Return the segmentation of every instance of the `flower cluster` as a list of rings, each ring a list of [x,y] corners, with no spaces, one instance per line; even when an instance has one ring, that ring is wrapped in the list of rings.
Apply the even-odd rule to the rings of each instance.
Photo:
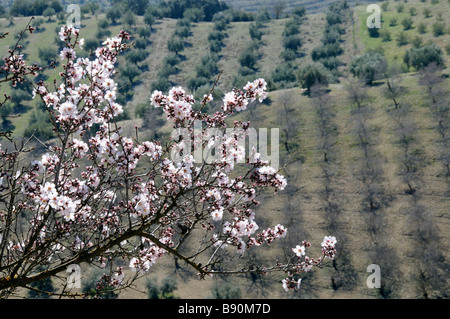
[[[287,182],[285,177],[277,173],[277,172],[273,167],[267,166],[263,166],[258,168],[253,174],[252,178],[257,186],[264,186],[269,185],[279,190],[283,190],[286,186]]]
[[[249,82],[244,86],[243,90],[234,89],[232,92],[226,93],[223,99],[223,104],[222,108],[225,112],[232,113],[236,111],[241,111],[246,109],[249,102],[253,102],[258,98],[261,103],[267,96],[267,84],[264,79],[258,79],[253,82]]]
[[[124,279],[125,275],[123,271],[123,267],[117,267],[117,268],[113,275],[107,274],[104,273],[101,277],[96,283],[95,286],[94,293],[87,293],[83,294],[84,298],[102,299],[105,295],[107,298],[109,294],[113,294],[115,290],[120,288]]]
[[[136,270],[140,270],[147,271],[154,265],[157,260],[163,256],[166,252],[166,250],[157,245],[147,238],[143,238],[140,245],[142,248],[138,250],[137,256],[131,259],[129,264],[130,268]],[[158,243],[162,244],[166,247],[173,247],[174,244],[172,240],[173,236],[176,232],[170,227],[166,227],[161,233]]]
[[[187,94],[183,88],[179,87],[175,87],[170,90],[167,96],[160,91],[154,91],[151,97],[151,104],[157,108],[162,107],[168,120],[175,123],[175,127],[185,126],[186,121],[198,120],[202,120],[210,127],[225,127],[224,121],[226,117],[233,113],[245,110],[248,104],[258,99],[261,103],[267,96],[267,85],[264,79],[258,79],[252,82],[248,82],[242,90],[234,89],[230,92],[224,95],[222,108],[224,112],[217,112],[213,115],[205,114],[194,110],[193,105],[196,102],[192,95]],[[206,103],[212,101],[212,96],[207,95],[203,98],[202,103]]]
[[[153,92],[150,102],[154,107],[162,108],[167,119],[174,129],[186,129],[186,136],[172,137],[164,149],[159,141],[142,141],[125,136],[115,118],[124,110],[116,101],[115,67],[119,53],[127,48],[128,33],[122,31],[115,37],[109,38],[95,52],[95,58],[77,58],[76,47],[84,45],[78,29],[64,26],[59,33],[60,39],[66,44],[59,55],[64,62],[60,75],[63,81],[52,91],[42,80],[35,85],[33,95],[43,100],[53,123],[57,142],[48,147],[45,154],[25,167],[19,168],[17,157],[0,151],[4,164],[0,168],[0,199],[5,206],[0,216],[0,230],[28,222],[25,233],[20,233],[21,228],[0,235],[0,251],[6,252],[6,256],[0,256],[3,269],[13,278],[27,277],[35,265],[45,264],[50,271],[67,262],[97,262],[104,268],[106,261],[122,258],[128,261],[129,267],[137,271],[147,271],[165,254],[171,253],[195,268],[201,275],[214,274],[215,266],[231,253],[243,254],[253,247],[272,244],[276,240],[286,237],[287,229],[279,224],[272,228],[260,229],[253,206],[258,205],[257,194],[261,188],[271,188],[278,192],[286,187],[286,179],[254,150],[247,159],[242,144],[249,132],[249,122],[233,121],[233,132],[225,132],[228,116],[247,108],[248,104],[258,99],[262,101],[267,97],[266,83],[262,78],[247,83],[242,90],[234,89],[223,97],[222,110],[211,115],[194,108],[195,100],[180,87],[174,87],[166,95],[158,91]],[[327,236],[322,243],[323,256],[316,260],[305,255],[306,242],[293,248],[294,260],[287,266],[277,265],[276,270],[288,270],[292,273],[306,272],[326,258],[334,258],[336,238]],[[104,275],[98,289],[118,288],[124,282],[124,273],[121,267],[112,275]],[[203,231],[197,253],[192,257],[183,255],[187,236]],[[182,151],[187,147],[194,151],[205,150],[210,156],[200,161]],[[11,70],[24,67],[22,57],[16,56],[4,65]],[[243,163],[248,171],[243,174],[235,174],[236,163]],[[298,287],[300,282],[291,279],[283,281],[283,287]],[[206,254],[209,263],[199,266],[195,260]],[[0,278],[0,290],[13,284],[15,280],[5,281]],[[209,95],[203,98],[202,103],[209,103],[213,98]],[[199,122],[201,130],[199,139],[195,127]],[[177,161],[169,158],[173,153],[178,154]]]
[[[106,124],[104,124],[101,129],[97,131],[96,135],[89,140],[91,152],[96,155],[95,156],[101,168],[113,167],[117,172],[126,173],[132,173],[136,168],[140,159],[144,156],[148,157],[153,161],[159,159],[162,148],[158,143],[146,141],[141,144],[135,143],[131,138],[125,137],[115,132],[111,132],[111,128]]]
[[[131,259],[129,264],[130,268],[132,268],[136,270],[140,270],[147,271],[155,264],[156,260],[160,258],[165,254],[165,250],[155,245],[150,245],[150,247],[146,249],[140,251],[138,256]]]
[[[27,80],[26,76],[28,75],[37,76],[38,72],[43,69],[36,64],[32,65],[27,65],[24,59],[24,55],[19,50],[23,47],[19,43],[23,36],[26,32],[33,33],[34,29],[30,24],[34,17],[30,19],[30,20],[25,28],[19,35],[19,39],[13,47],[8,50],[8,56],[2,58],[3,63],[0,68],[0,83],[7,82],[11,82],[12,87],[15,88],[19,84],[26,82]],[[12,99],[12,96],[7,94],[3,94],[3,101],[0,101],[0,107],[2,107],[5,102]],[[0,39],[5,38],[8,33],[4,33],[0,35]]]
[[[59,74],[66,80],[58,88],[57,92],[50,92],[41,80],[33,92],[33,96],[40,95],[57,123],[61,123],[63,129],[80,133],[94,124],[106,123],[123,112],[122,106],[115,102],[117,85],[112,78],[115,72],[114,65],[117,61],[117,55],[128,47],[124,41],[129,39],[129,34],[123,31],[116,36],[103,42],[104,46],[95,51],[96,58],[92,61],[88,58],[77,58],[75,51],[77,45],[82,47],[84,40],[79,38],[79,30],[69,26],[63,26],[59,32],[60,38],[67,45],[61,50],[60,58],[66,62],[63,66],[64,71]],[[81,83],[85,79],[89,79],[89,84]]]
[[[293,276],[290,276],[282,280],[282,285],[284,290],[287,292],[292,291],[290,290],[298,291],[300,288],[301,283],[302,279],[295,280]]]
[[[337,242],[336,238],[333,236],[325,236],[325,237],[322,243],[321,244],[323,255],[325,258],[334,259],[336,251],[335,248],[335,246]]]
[[[1,69],[7,74],[11,74],[11,78],[12,86],[15,87],[19,83],[23,83],[25,80],[25,76],[30,69],[26,65],[24,59],[23,54],[12,54],[8,57],[3,59],[4,63]],[[33,75],[36,75],[36,72],[32,72]]]
[[[185,156],[180,162],[176,163],[166,157],[160,165],[161,169],[161,172],[165,182],[165,187],[166,193],[177,192],[179,187],[186,188],[190,188],[192,185],[193,176],[200,170],[194,166],[194,160],[192,156]]]
[[[337,242],[336,238],[333,236],[325,236],[321,244],[322,248],[322,256],[317,259],[311,258],[306,255],[306,248],[312,245],[308,242],[303,240],[302,245],[298,245],[294,248],[292,248],[292,252],[295,254],[294,258],[296,259],[295,266],[290,268],[289,273],[289,277],[282,280],[283,289],[287,292],[292,290],[296,291],[300,288],[301,278],[296,280],[294,275],[300,273],[305,272],[309,272],[314,266],[318,266],[325,258],[334,259],[336,251],[335,246]]]
[[[182,126],[185,122],[193,119],[194,113],[192,106],[195,102],[195,100],[192,95],[188,95],[183,88],[179,87],[173,87],[169,92],[167,96],[160,91],[156,91],[152,94],[151,99],[151,104],[157,108],[162,107],[165,113],[168,120],[175,123],[178,126]]]

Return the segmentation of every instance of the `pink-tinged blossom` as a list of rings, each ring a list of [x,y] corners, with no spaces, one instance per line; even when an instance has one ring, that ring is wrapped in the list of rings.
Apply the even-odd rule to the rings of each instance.
[[[41,96],[46,94],[47,92],[47,90],[45,86],[41,85],[40,84],[37,88],[33,89],[32,94],[32,96],[33,100],[36,96],[36,94],[42,95]]]
[[[42,155],[41,162],[44,167],[47,168],[53,169],[59,162],[59,158],[57,155],[53,154],[45,153],[47,154]]]
[[[325,258],[334,259],[336,251],[335,248],[335,246],[337,242],[336,238],[333,236],[325,236],[321,244],[322,248],[322,251]]]
[[[211,212],[212,219],[215,221],[219,221],[222,220],[223,214],[223,208],[219,208],[221,209],[216,209]]]
[[[282,286],[286,293],[287,292],[294,291],[298,291],[300,288],[302,279],[301,278],[297,280],[295,280],[292,276],[282,280]]]
[[[325,236],[321,244],[321,246],[325,248],[326,247],[334,247],[337,242],[336,238],[333,236]]]
[[[144,141],[142,144],[143,148],[144,146],[144,151],[143,149],[144,154],[151,158],[152,160],[156,160],[159,159],[162,153],[162,147],[159,145],[153,142],[148,141]]]
[[[136,217],[141,216],[146,216],[150,214],[150,209],[149,202],[145,195],[140,195],[136,200],[137,202],[135,206],[136,213],[135,215]]]
[[[44,166],[41,161],[35,160],[31,163],[31,165],[33,168],[36,174],[40,174],[44,172]]]
[[[284,238],[287,234],[287,230],[283,225],[277,224],[274,228],[275,237],[278,238]]]
[[[112,50],[121,51],[124,47],[121,38],[116,36],[116,37],[109,38],[105,41],[102,44],[108,49],[112,51]]]
[[[285,177],[277,173],[277,171],[272,167],[268,165],[257,168],[252,177],[256,184],[261,186],[266,185],[270,185],[278,190],[282,190],[287,186],[287,181]]]
[[[138,256],[131,259],[129,265],[130,268],[136,271],[140,270],[145,272],[150,270],[151,267],[155,264],[157,260],[163,256],[166,252],[165,250],[155,245],[150,243],[148,248],[143,249],[138,252]],[[148,242],[145,240],[143,240],[143,244],[146,244]]]
[[[117,116],[123,113],[123,108],[120,104],[113,102],[111,105],[112,114],[115,116]]]
[[[73,141],[73,145],[74,155],[78,158],[83,158],[86,153],[87,153],[89,149],[88,145],[84,142],[78,139],[74,139]]]
[[[243,89],[248,92],[246,93],[248,94],[251,101],[252,102],[256,100],[257,97],[259,100],[259,102],[263,102],[263,100],[267,98],[267,84],[265,80],[261,78],[252,82],[248,82],[244,87]]]
[[[72,25],[67,25],[69,26],[62,26],[59,32],[60,39],[62,42],[69,43],[71,37],[78,37],[79,35],[79,29],[74,28]]]
[[[64,59],[73,60],[76,58],[76,54],[74,50],[72,48],[68,48],[66,47],[60,52],[60,56],[61,60],[66,60]]]
[[[276,170],[272,167],[268,166],[264,166],[258,169],[258,170],[261,175],[261,179],[265,180],[269,180],[271,176],[275,175],[276,174]]]
[[[212,94],[205,95],[207,94],[205,94],[203,98],[203,103],[209,103],[213,101],[214,99],[212,95]]]
[[[161,104],[164,98],[164,96],[162,92],[160,91],[154,91],[154,92],[151,97],[151,103],[154,107],[158,108],[162,106]]]
[[[73,103],[69,102],[65,102],[60,106],[59,110],[60,114],[60,120],[62,121],[70,119],[74,119],[77,115],[77,109],[75,105]]]
[[[294,248],[292,248],[292,250],[296,255],[297,257],[301,257],[305,255],[305,248],[304,246],[296,245],[296,247]]]

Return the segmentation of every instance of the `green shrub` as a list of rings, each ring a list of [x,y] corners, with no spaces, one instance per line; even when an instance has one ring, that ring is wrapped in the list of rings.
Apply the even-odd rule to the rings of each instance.
[[[117,24],[118,20],[120,20],[122,16],[122,10],[117,6],[115,5],[113,6],[107,10],[106,14],[106,18],[110,20],[113,25]]]
[[[149,28],[151,30],[153,25],[155,22],[155,17],[153,12],[152,9],[150,9],[148,8],[145,13],[144,16],[144,22]]]
[[[418,70],[423,68],[427,66],[432,63],[436,63],[437,66],[444,66],[444,62],[443,55],[441,48],[435,44],[431,44],[418,48],[412,48],[406,51],[404,58],[404,61],[407,66],[416,68]]]
[[[328,75],[327,71],[321,63],[312,63],[300,68],[297,74],[297,79],[301,87],[309,90],[312,86],[317,85],[322,85],[327,86],[329,82]]]
[[[433,35],[436,37],[440,36],[445,34],[445,24],[442,22],[436,22],[432,24]]]
[[[408,30],[412,29],[413,25],[413,21],[411,17],[405,17],[401,22],[404,28],[404,30]]]
[[[168,50],[177,54],[184,50],[184,43],[183,39],[178,36],[172,36],[168,41],[167,46]]]
[[[286,37],[294,35],[298,35],[300,31],[299,30],[299,25],[297,20],[295,19],[290,19],[286,21],[282,35],[284,37]]]
[[[294,51],[290,49],[286,49],[280,52],[280,58],[287,62],[295,60],[297,57],[297,53]]]
[[[429,18],[433,15],[431,15],[431,10],[428,8],[424,8],[423,10],[423,14],[425,18]]]
[[[263,34],[264,34],[260,26],[256,23],[251,23],[249,26],[249,30],[250,36],[252,40],[261,40]]]
[[[139,38],[134,41],[134,47],[135,49],[139,49],[146,50],[146,49],[148,42],[146,38]]]
[[[47,47],[40,47],[38,50],[38,56],[40,60],[44,63],[48,65],[49,64],[53,61],[58,61],[58,51],[55,47],[49,46],[45,46]]]
[[[151,84],[151,91],[155,91],[156,90],[164,92],[167,92],[170,88],[172,85],[172,84],[168,79],[167,77],[159,77],[158,79]]]
[[[96,50],[100,45],[100,41],[96,39],[91,39],[87,38],[89,39],[85,39],[85,44],[84,42],[83,48],[86,52],[90,53],[94,53]]]
[[[343,53],[343,49],[340,47],[338,43],[333,43],[329,44],[314,48],[311,53],[311,56],[314,62],[320,59],[341,55]]]
[[[213,286],[211,290],[212,290],[212,298],[215,299],[238,299],[242,298],[242,296],[240,288],[232,285],[229,283],[219,283],[215,282]]]
[[[340,41],[340,34],[337,30],[331,29],[329,29],[325,31],[322,39],[321,40],[324,45],[336,43]]]
[[[194,91],[198,88],[208,83],[209,81],[209,79],[202,77],[200,77],[196,75],[191,75],[193,76],[188,77],[186,84],[187,87],[190,91]]]
[[[130,62],[134,64],[138,64],[138,63],[143,61],[147,58],[148,54],[148,53],[146,50],[142,49],[132,49],[125,55],[125,59]]]
[[[405,32],[401,31],[397,34],[396,41],[398,46],[402,46],[408,44],[409,42],[408,36]]]
[[[137,81],[137,77],[141,75],[142,72],[141,71],[135,64],[128,64],[128,65],[120,67],[119,68],[120,75],[126,78],[130,81],[130,83],[134,85]]]
[[[292,65],[288,63],[286,63],[279,66],[278,66],[272,71],[271,76],[273,81],[277,83],[282,82],[295,82],[296,80],[296,76],[294,72],[294,69]]]
[[[422,39],[419,35],[415,35],[411,41],[411,43],[414,48],[418,48],[422,46]]]
[[[211,77],[219,72],[219,69],[217,64],[218,62],[218,58],[216,55],[208,54],[201,58],[200,65],[197,66],[196,69],[197,76],[207,78],[211,78]]]
[[[253,50],[250,48],[246,48],[238,57],[238,62],[239,62],[241,66],[243,66],[247,67],[251,69],[255,69],[258,57],[257,53]]]
[[[326,15],[326,20],[328,25],[333,25],[342,23],[342,16],[340,12],[328,11]]]
[[[386,57],[382,53],[375,51],[369,51],[363,55],[358,57],[351,62],[350,68],[350,72],[355,76],[363,80],[367,84],[371,84],[375,80],[381,77],[386,72],[388,63]]]
[[[294,7],[291,11],[291,15],[297,19],[305,16],[306,14],[306,8],[303,6],[296,6],[298,7]]]
[[[180,26],[176,28],[174,32],[174,35],[179,36],[181,38],[188,38],[190,35],[190,27],[186,26]]]
[[[158,74],[158,77],[168,78],[171,75],[176,74],[179,72],[179,68],[174,65],[164,63],[161,67],[157,74]]]
[[[343,65],[345,64],[336,57],[329,57],[316,61],[322,63],[326,69],[327,68],[329,70],[334,70],[338,69],[338,67]]]
[[[192,22],[199,22],[203,20],[205,16],[205,15],[202,9],[200,8],[188,8],[184,13],[183,17],[186,19],[187,19]]]
[[[396,26],[397,24],[397,19],[398,18],[395,17],[391,18],[389,25],[390,26]]]
[[[98,28],[95,34],[95,36],[99,41],[103,41],[106,38],[111,35],[111,31],[108,29],[106,29]]]
[[[167,55],[166,55],[163,61],[163,64],[166,64],[171,66],[175,66],[181,62],[181,60],[179,56],[175,54],[169,54]]]
[[[155,279],[149,279],[146,284],[148,293],[148,299],[176,299],[174,292],[178,287],[176,279],[171,277],[167,277],[162,280],[161,285],[158,285]]]
[[[150,37],[151,33],[151,30],[150,29],[145,27],[142,27],[138,29],[137,32],[140,38],[146,39]]]
[[[302,45],[302,41],[300,36],[296,35],[289,35],[291,36],[283,37],[282,43],[283,41],[283,46],[285,49],[289,49],[295,51],[297,51]]]
[[[417,30],[419,34],[423,34],[426,33],[426,26],[425,24],[421,22],[421,23],[418,24],[417,29]]]
[[[109,27],[109,23],[107,19],[105,18],[103,19],[99,19],[97,23],[98,28],[100,28],[105,29]]]
[[[381,37],[383,42],[387,42],[392,40],[391,38],[391,34],[387,29],[384,29],[380,30],[380,37]]]

